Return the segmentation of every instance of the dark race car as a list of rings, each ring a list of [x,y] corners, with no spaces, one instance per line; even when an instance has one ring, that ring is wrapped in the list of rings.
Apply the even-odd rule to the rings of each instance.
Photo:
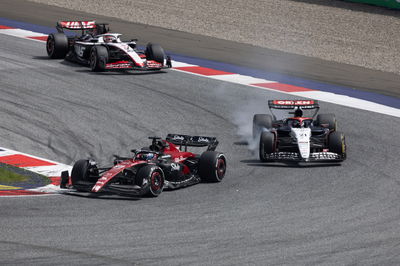
[[[62,177],[61,188],[74,188],[78,191],[84,192],[103,193],[111,193],[128,196],[139,196],[144,195],[153,196],[157,196],[165,189],[175,189],[184,187],[202,182],[219,182],[224,178],[226,170],[226,159],[223,153],[215,151],[218,143],[215,137],[192,136],[173,134],[168,134],[166,140],[162,140],[157,137],[149,137],[153,140],[150,146],[137,150],[132,150],[134,156],[130,157],[121,157],[115,155],[114,166],[110,167],[98,167],[94,160],[78,160],[73,167],[70,178],[67,172],[62,173]],[[207,150],[201,154],[197,154],[187,151],[188,146],[197,147],[207,147]]]
[[[253,137],[260,140],[259,147],[259,157],[262,162],[274,161],[325,162],[340,162],[346,159],[346,150],[345,137],[343,133],[337,131],[337,122],[334,114],[317,114],[319,107],[318,101],[314,100],[269,100],[268,105],[272,115],[268,114],[256,114],[253,118]],[[278,119],[272,110],[289,111],[290,116],[282,119]],[[314,113],[309,116],[303,116],[305,111]]]
[[[118,70],[158,70],[172,67],[170,57],[165,55],[163,48],[157,44],[148,43],[145,50],[139,50],[136,46],[136,40],[125,42],[120,39],[121,34],[115,33],[110,33],[106,23],[97,23],[94,21],[58,21],[56,28],[58,32],[48,35],[46,46],[47,53],[50,58],[59,59],[64,58],[71,61],[90,66],[93,71]],[[81,34],[74,36],[67,36],[63,29],[72,30],[81,30]]]

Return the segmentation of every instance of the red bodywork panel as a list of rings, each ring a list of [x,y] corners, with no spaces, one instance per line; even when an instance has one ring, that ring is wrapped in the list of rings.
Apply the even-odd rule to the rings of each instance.
[[[307,117],[289,117],[291,118],[287,118],[287,120],[291,119],[292,120],[296,120],[300,122],[302,125],[303,123],[303,121],[308,120],[313,120],[313,118]]]
[[[174,144],[166,141],[164,142],[168,145],[167,146],[164,150],[164,154],[171,155],[172,158],[174,162],[179,163],[180,163],[184,161],[189,158],[192,158],[196,156],[195,154],[190,152],[180,151],[178,147]],[[184,174],[188,174],[190,173],[190,169],[185,165],[184,164],[183,172]]]
[[[147,60],[147,67],[150,68],[162,68],[163,65],[160,63],[156,61],[152,60]]]
[[[124,170],[131,167],[141,164],[150,164],[152,163],[151,159],[150,161],[131,159],[125,160],[120,163],[116,165],[106,172],[101,176],[93,187],[91,192],[98,192],[117,175]],[[180,151],[178,147],[172,143],[165,141],[164,143],[168,146],[164,148],[163,153],[165,155],[171,155],[173,162],[177,163],[181,163],[187,159],[197,156],[195,154],[190,152]],[[184,164],[183,171],[184,174],[190,174],[190,169]]]
[[[116,61],[118,62],[108,63],[106,65],[106,69],[120,69],[133,68],[132,63],[128,61]]]
[[[103,174],[101,178],[100,177],[94,186],[93,185],[92,192],[98,192],[111,180],[118,174],[124,170],[124,169],[140,164],[147,163],[146,161],[140,160],[135,160],[131,159],[133,160],[126,160],[116,165],[112,168]]]

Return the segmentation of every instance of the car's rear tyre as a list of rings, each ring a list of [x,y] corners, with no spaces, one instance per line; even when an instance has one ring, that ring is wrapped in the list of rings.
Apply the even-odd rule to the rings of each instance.
[[[198,168],[198,172],[200,177],[202,181],[209,182],[220,182],[224,178],[226,171],[226,159],[223,153],[215,151],[206,151],[201,154],[199,159]]]
[[[164,59],[166,58],[165,53],[162,47],[158,44],[156,44],[148,43],[146,47],[145,53],[147,61],[148,60],[153,60],[159,63],[164,64]]]
[[[60,59],[65,58],[66,55],[68,51],[68,39],[66,35],[62,33],[53,33],[49,35],[48,36],[46,44],[46,48],[48,56],[53,59]]]
[[[345,135],[341,132],[337,131],[333,131],[335,132],[330,133],[328,139],[328,143],[329,151],[332,152],[339,154],[342,158],[342,162],[346,157],[346,150]]]
[[[149,185],[147,190],[144,195],[147,196],[152,197],[156,197],[161,194],[163,190],[165,179],[162,169],[157,166],[153,165],[146,165],[139,169],[139,170],[136,177],[140,180],[147,181]]]
[[[105,71],[109,56],[108,53],[108,49],[104,46],[94,46],[91,50],[89,62],[91,69],[95,72],[100,72]]]
[[[333,131],[336,131],[337,129],[337,122],[336,118],[334,114],[319,114],[316,119],[317,125],[321,126],[322,125],[328,125],[328,128]]]
[[[266,155],[275,152],[275,134],[272,133],[268,131],[263,131],[265,132],[262,132],[260,137],[259,152],[259,157],[260,161],[265,162],[271,161],[272,160],[268,159]]]
[[[272,128],[272,116],[268,114],[255,114],[253,117],[253,138],[256,139],[257,139],[263,130],[264,129],[268,129],[268,130]]]

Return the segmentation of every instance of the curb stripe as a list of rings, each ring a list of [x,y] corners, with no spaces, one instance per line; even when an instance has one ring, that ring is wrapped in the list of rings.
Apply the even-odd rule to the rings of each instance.
[[[44,195],[48,194],[48,193],[36,191],[20,190],[9,190],[7,191],[0,191],[0,197],[3,196],[27,196],[40,195]]]
[[[253,85],[257,83],[266,83],[264,84],[271,83],[277,83],[277,81],[265,80],[266,79],[257,78],[249,76],[242,75],[238,74],[231,74],[227,75],[220,75],[210,76],[210,78],[211,78],[223,81],[230,82],[238,84],[247,85]]]
[[[0,185],[4,189],[0,189],[0,197],[5,196],[9,197],[16,196],[14,197],[27,196],[40,196],[54,194],[58,193],[60,189],[59,185],[61,180],[60,175],[62,171],[67,171],[71,172],[72,166],[67,165],[59,163],[31,155],[8,149],[0,147],[0,162],[22,168],[48,177],[52,182],[46,186],[29,189],[16,188],[12,188],[4,190],[5,187]]]
[[[56,165],[53,163],[51,163],[47,161],[38,159],[20,154],[16,154],[14,155],[4,156],[0,157],[0,162],[18,167],[30,167],[45,166]]]
[[[13,28],[8,26],[2,25],[0,25],[0,29],[15,29]]]
[[[186,67],[174,67],[174,69],[175,69],[187,72],[198,74],[206,76],[221,75],[235,74],[233,73],[227,72],[219,70],[208,68],[197,66],[188,66]]]
[[[42,41],[47,41],[48,36],[46,35],[44,36],[30,36],[26,38],[28,38],[37,40]]]
[[[250,84],[250,85],[260,87],[272,89],[279,91],[286,92],[293,92],[312,91],[316,91],[311,89],[297,86],[287,84],[279,83],[258,83],[254,84]]]

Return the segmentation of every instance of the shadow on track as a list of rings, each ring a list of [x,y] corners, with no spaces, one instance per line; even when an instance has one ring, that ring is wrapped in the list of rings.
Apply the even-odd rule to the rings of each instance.
[[[252,159],[244,159],[246,160],[242,160],[239,162],[245,163],[249,166],[264,167],[270,167],[291,168],[307,168],[334,167],[341,166],[341,164],[339,163],[321,163],[311,162],[307,163],[291,162],[271,162],[265,163],[258,161],[260,160]]]
[[[46,61],[53,60],[55,59],[51,59],[47,56],[32,56],[32,59],[37,60],[45,60]]]
[[[162,70],[147,70],[149,71],[143,70],[112,70],[101,72],[94,72],[92,71],[85,65],[80,64],[75,62],[71,62],[67,60],[57,59],[52,59],[47,56],[32,56],[32,59],[36,60],[51,61],[63,60],[59,62],[60,64],[75,68],[80,68],[75,72],[86,73],[93,75],[141,75],[164,74],[168,73],[168,71]],[[86,69],[82,69],[83,66]]]
[[[237,141],[232,144],[240,146],[245,146],[249,144],[247,141]]]
[[[76,72],[85,73],[87,73],[91,75],[132,75],[136,76],[143,75],[148,75],[165,74],[169,72],[161,70],[159,71],[155,70],[149,71],[139,71],[135,72],[135,70],[114,70],[102,72],[94,72],[89,69],[78,69],[80,70],[76,70]]]
[[[143,199],[140,197],[135,197],[123,196],[107,194],[102,194],[86,192],[63,192],[62,195],[72,196],[85,198],[92,199],[111,200],[116,200],[133,201],[137,201]]]

